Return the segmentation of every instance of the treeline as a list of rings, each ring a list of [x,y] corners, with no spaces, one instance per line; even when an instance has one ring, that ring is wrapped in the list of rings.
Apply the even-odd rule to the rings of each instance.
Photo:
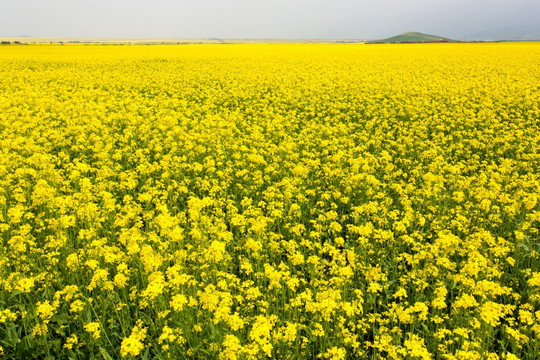
[[[0,45],[9,45],[13,44],[18,45],[24,45],[26,44],[19,42],[21,41],[16,41],[10,42],[12,41],[0,41]]]

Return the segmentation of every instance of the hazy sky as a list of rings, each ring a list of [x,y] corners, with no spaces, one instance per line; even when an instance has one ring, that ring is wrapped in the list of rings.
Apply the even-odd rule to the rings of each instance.
[[[381,38],[409,31],[417,31],[459,39],[489,30],[540,26],[540,0],[315,0],[93,0],[0,0],[0,36],[87,37],[160,38],[330,38],[365,39]]]

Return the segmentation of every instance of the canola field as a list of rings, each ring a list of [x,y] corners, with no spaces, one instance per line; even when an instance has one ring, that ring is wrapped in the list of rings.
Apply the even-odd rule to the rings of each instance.
[[[37,45],[0,47],[0,359],[446,359],[539,359],[540,344],[540,43],[518,44],[340,45],[239,45],[129,46]]]

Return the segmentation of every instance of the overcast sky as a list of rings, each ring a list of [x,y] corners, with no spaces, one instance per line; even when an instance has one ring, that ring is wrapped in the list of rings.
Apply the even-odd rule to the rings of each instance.
[[[540,0],[315,0],[104,0],[0,0],[0,36],[87,37],[142,38],[258,38],[372,39],[387,37],[405,32],[416,31],[458,39],[493,30],[540,27]]]

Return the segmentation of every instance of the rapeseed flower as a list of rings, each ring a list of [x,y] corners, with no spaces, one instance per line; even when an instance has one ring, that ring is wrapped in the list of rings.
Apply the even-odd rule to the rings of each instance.
[[[291,44],[128,46],[31,45],[2,47],[0,54],[0,237],[0,337],[5,358],[25,357],[29,350],[35,358],[107,357],[221,358],[225,359],[296,358],[536,359],[540,344],[540,281],[538,236],[540,219],[539,128],[540,47],[533,43],[500,44],[410,44],[402,46],[350,44]]]

